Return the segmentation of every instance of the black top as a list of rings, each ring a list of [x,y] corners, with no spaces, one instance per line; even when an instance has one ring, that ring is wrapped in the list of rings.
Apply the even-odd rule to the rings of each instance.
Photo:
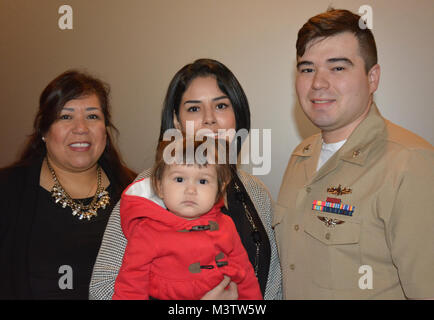
[[[73,250],[75,255],[88,248],[81,245],[81,241],[88,243],[91,230],[84,230],[79,236],[75,235],[69,244],[81,250],[60,249],[60,241],[68,231],[67,227],[77,228],[82,227],[87,228],[86,221],[76,225],[66,223],[68,219],[75,218],[80,223],[77,217],[73,217],[71,210],[61,209],[57,216],[62,216],[67,220],[62,222],[59,227],[48,228],[56,223],[47,221],[45,214],[56,214],[47,207],[54,203],[52,198],[44,200],[44,193],[39,184],[41,167],[43,158],[37,159],[31,164],[0,170],[0,193],[2,197],[0,204],[0,299],[35,299],[39,293],[44,294],[41,298],[45,297],[56,298],[51,293],[52,285],[45,289],[43,283],[36,278],[47,276],[57,278],[57,282],[66,273],[59,274],[59,267],[55,268],[53,277],[51,270],[41,270],[37,265],[42,262],[46,266],[56,263],[63,265],[70,265],[73,269],[73,288],[79,288],[81,283],[85,282],[83,274],[90,271],[81,271],[81,268],[74,268],[74,262],[64,260]],[[107,218],[113,207],[119,199],[122,191],[108,164],[100,163],[110,182],[110,205],[106,209],[107,214],[103,214],[97,219]],[[101,241],[104,229],[101,225],[97,227],[101,232],[95,235],[94,241]],[[71,298],[80,297],[87,299],[88,295],[70,295]],[[41,233],[42,238],[37,240],[36,233]],[[94,266],[92,264],[85,269],[89,270]],[[95,260],[98,251],[93,252]],[[38,253],[43,257],[34,257]],[[58,261],[53,261],[58,256]],[[45,231],[51,233],[45,235]],[[95,242],[92,246],[96,246]]]
[[[115,201],[111,200],[109,205],[104,209],[99,207],[97,214],[89,220],[85,218],[81,220],[77,216],[73,216],[71,208],[67,207],[63,208],[59,203],[55,203],[51,193],[39,186],[37,205],[30,237],[29,254],[29,274],[32,297],[36,299],[88,299],[89,285],[94,263],[101,243],[103,234]],[[92,197],[80,200],[86,205],[91,202]],[[113,194],[108,186],[109,195],[113,200]]]
[[[233,220],[239,234],[242,243],[247,252],[250,261],[254,269],[257,264],[257,276],[262,295],[264,295],[268,277],[271,255],[271,248],[267,234],[255,207],[243,185],[235,173],[232,180],[227,189],[227,195],[228,209],[222,207],[222,212],[230,216]],[[256,233],[252,227],[252,224],[249,220],[245,209],[247,208],[257,229]],[[257,256],[257,248],[256,241],[259,245],[259,253]]]

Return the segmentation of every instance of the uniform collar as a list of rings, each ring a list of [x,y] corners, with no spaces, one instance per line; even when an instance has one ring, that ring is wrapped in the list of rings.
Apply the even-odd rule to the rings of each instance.
[[[381,115],[375,103],[373,101],[367,116],[356,128],[348,138],[346,142],[326,164],[315,174],[322,143],[321,134],[314,135],[308,138],[294,150],[293,155],[306,158],[305,164],[306,170],[306,175],[317,180],[335,168],[340,160],[363,166],[372,148],[377,144],[382,142],[386,136],[386,126],[384,118]]]
[[[296,148],[293,152],[293,156],[294,155],[302,157],[312,157],[317,151],[321,149],[321,141],[322,141],[320,132],[306,139],[298,146]]]
[[[386,124],[384,119],[381,115],[375,103],[373,102],[367,116],[352,133],[348,138],[347,141],[338,152],[339,152],[338,158],[348,162],[363,166],[369,154],[369,151],[378,143],[382,142],[386,136]]]
[[[311,180],[312,177],[315,176],[316,170],[322,143],[321,134],[319,133],[310,137],[305,140],[294,150],[293,155],[299,157],[303,159],[303,168],[304,166],[306,180]]]

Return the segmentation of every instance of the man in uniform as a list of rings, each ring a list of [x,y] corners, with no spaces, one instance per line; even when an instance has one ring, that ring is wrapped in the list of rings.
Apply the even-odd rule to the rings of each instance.
[[[273,223],[275,228],[283,272],[284,298],[289,299],[418,299],[434,297],[434,147],[420,137],[384,119],[373,101],[373,94],[378,86],[380,75],[375,42],[371,30],[359,28],[359,16],[345,10],[331,10],[313,17],[299,30],[297,44],[297,67],[296,90],[301,107],[309,119],[321,129],[321,133],[308,138],[295,148],[285,173],[275,208]]]

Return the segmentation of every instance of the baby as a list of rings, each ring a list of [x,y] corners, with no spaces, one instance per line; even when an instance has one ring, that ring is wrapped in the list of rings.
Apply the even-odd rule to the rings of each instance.
[[[170,142],[162,141],[158,146],[155,165],[151,177],[134,182],[122,194],[120,211],[122,229],[128,241],[121,268],[116,280],[113,299],[137,299],[192,300],[199,299],[220,283],[225,275],[237,284],[239,299],[262,299],[258,282],[246,252],[242,244],[232,219],[220,211],[224,203],[223,197],[225,189],[231,179],[230,164],[218,164],[216,147],[214,162],[208,161],[202,164],[167,164],[163,158],[164,150]],[[184,138],[182,152],[186,160],[186,143]],[[202,143],[194,143],[195,152]]]

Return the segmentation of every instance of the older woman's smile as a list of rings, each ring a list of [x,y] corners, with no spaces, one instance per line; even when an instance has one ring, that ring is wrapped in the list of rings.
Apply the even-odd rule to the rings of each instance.
[[[90,150],[91,144],[92,143],[86,142],[76,142],[69,144],[69,148],[70,147],[72,151],[82,152]]]

